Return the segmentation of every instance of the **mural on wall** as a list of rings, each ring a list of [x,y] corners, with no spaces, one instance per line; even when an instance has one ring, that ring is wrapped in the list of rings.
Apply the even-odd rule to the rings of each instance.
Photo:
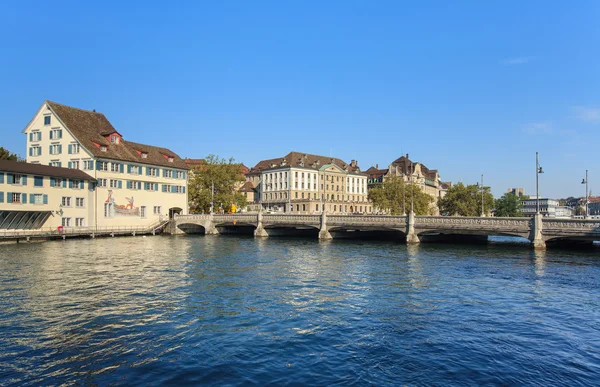
[[[110,216],[114,216],[118,215],[123,216],[139,216],[140,212],[139,207],[134,207],[134,200],[133,196],[129,198],[129,197],[124,198],[127,200],[128,204],[124,205],[120,205],[116,203],[113,194],[113,190],[108,190],[108,197],[105,202],[109,209]]]

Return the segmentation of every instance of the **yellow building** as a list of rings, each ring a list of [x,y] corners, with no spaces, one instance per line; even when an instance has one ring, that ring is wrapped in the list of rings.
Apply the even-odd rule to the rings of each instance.
[[[324,211],[331,214],[372,213],[372,204],[368,201],[367,188],[367,176],[361,172],[355,160],[348,164],[340,159],[297,152],[291,152],[285,156],[275,159],[263,160],[251,169],[247,175],[247,180],[252,183],[258,199],[263,210],[275,212],[303,214],[315,214]]]
[[[35,164],[4,160],[0,160],[0,230],[19,230],[38,229],[42,227],[88,227],[94,218],[95,179],[83,171]]]
[[[85,172],[97,181],[97,187],[93,193],[94,212],[87,222],[89,226],[145,226],[156,222],[160,216],[167,216],[177,213],[186,214],[188,210],[187,189],[187,166],[179,156],[168,149],[126,141],[102,113],[74,108],[49,101],[45,101],[23,131],[27,138],[27,163],[71,168]]]

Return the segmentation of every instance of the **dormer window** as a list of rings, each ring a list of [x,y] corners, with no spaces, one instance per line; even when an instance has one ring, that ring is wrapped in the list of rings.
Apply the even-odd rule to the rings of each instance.
[[[114,134],[110,136],[110,142],[113,144],[119,144],[119,136]]]
[[[100,149],[102,152],[106,152],[107,150],[107,146],[103,145],[101,147],[100,145]]]
[[[142,158],[146,158],[148,157],[148,153],[144,152],[142,152],[141,155]]]
[[[174,158],[172,157],[168,157],[168,162],[172,163],[174,160]]]

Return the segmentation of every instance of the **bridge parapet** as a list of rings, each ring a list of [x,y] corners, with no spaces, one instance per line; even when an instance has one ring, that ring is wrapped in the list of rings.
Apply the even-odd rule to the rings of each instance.
[[[415,218],[415,225],[420,226],[432,226],[447,225],[485,227],[485,226],[498,227],[521,227],[528,230],[531,226],[531,218],[522,217],[518,218],[484,217],[455,217],[433,216],[420,216]]]
[[[256,225],[258,222],[258,214],[242,214],[244,213],[239,214],[213,214],[213,221],[217,224],[229,223],[233,224],[236,223],[251,224]]]
[[[406,228],[407,220],[407,216],[388,216],[378,215],[374,216],[366,215],[327,215],[327,226],[334,226],[338,227],[343,226],[364,226],[390,228]]]
[[[267,214],[262,216],[262,220],[263,224],[268,224],[272,225],[279,224],[294,225],[296,224],[301,225],[319,225],[321,221],[321,215],[312,215],[276,214]]]
[[[600,232],[600,221],[598,220],[569,219],[543,218],[542,220],[544,229],[578,229],[590,231],[595,231]]]

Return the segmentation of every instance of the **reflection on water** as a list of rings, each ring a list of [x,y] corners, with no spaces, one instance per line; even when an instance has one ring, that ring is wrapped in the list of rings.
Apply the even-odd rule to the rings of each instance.
[[[258,384],[500,384],[592,384],[600,380],[600,261],[597,252],[534,251],[517,246],[404,245],[390,242],[334,241],[323,243],[306,239],[262,239],[227,237],[138,237],[68,241],[0,246],[0,385],[65,385]]]

